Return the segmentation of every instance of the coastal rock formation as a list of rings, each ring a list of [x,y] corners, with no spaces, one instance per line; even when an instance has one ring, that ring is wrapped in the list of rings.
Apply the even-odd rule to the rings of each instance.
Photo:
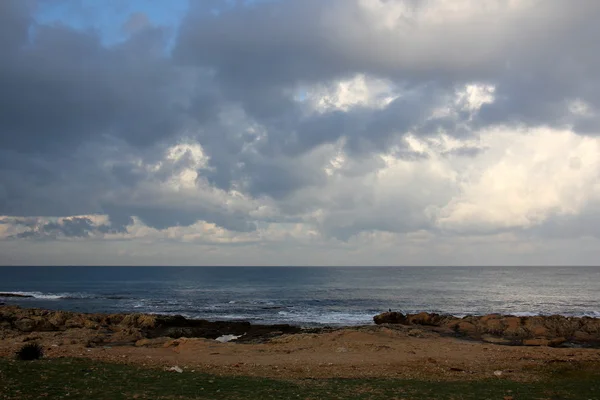
[[[211,321],[188,319],[182,316],[174,316],[139,314],[89,314],[61,311],[29,309],[9,305],[0,307],[0,340],[4,337],[36,332],[67,332],[73,336],[75,340],[86,340],[88,346],[94,346],[102,344],[132,344],[144,339],[152,339],[168,337],[173,339],[185,337],[215,339],[224,335],[231,335],[242,336],[236,341],[241,342],[260,342],[284,334],[300,332],[300,328],[288,325],[253,325],[248,322]]]
[[[595,346],[600,346],[600,319],[588,317],[567,317],[558,315],[521,317],[496,314],[492,314],[481,316],[468,316],[460,318],[449,315],[441,315],[434,313],[404,314],[396,312],[388,312],[377,315],[373,318],[376,324],[397,324],[435,327],[437,331],[458,334],[465,337],[497,343],[532,346],[558,346],[568,342],[576,344]]]
[[[401,313],[397,312],[385,312],[374,317],[374,321],[376,325],[383,324],[406,324],[407,321],[406,316]]]
[[[31,298],[35,296],[29,295],[20,294],[10,293],[0,293],[0,297],[7,298]]]

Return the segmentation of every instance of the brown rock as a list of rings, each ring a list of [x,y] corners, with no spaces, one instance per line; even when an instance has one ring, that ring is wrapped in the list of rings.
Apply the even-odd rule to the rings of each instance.
[[[152,315],[141,315],[137,320],[137,326],[142,329],[148,329],[155,328],[157,324],[157,320],[156,316]]]
[[[128,327],[135,328],[150,329],[156,327],[157,323],[157,319],[155,315],[133,314],[128,314],[121,320],[120,325]]]
[[[508,316],[510,317],[505,317],[502,321],[504,325],[504,329],[503,336],[508,337],[518,338],[522,338],[529,337],[529,335],[526,330],[522,326],[522,319],[519,317]]]
[[[83,324],[83,327],[87,329],[96,330],[100,328],[99,324],[92,320],[85,320]]]
[[[480,318],[478,324],[481,330],[492,335],[502,335],[504,332],[504,325],[502,321],[501,316],[497,314],[491,314],[493,315],[484,316]]]
[[[64,329],[65,322],[66,322],[69,317],[70,317],[68,313],[62,311],[59,311],[52,313],[52,315],[48,317],[48,321],[54,326],[58,329]]]
[[[410,329],[407,334],[408,336],[415,337],[423,337],[424,332],[422,330],[418,329]]]
[[[388,324],[406,324],[407,322],[406,316],[404,314],[397,312],[387,312],[380,314],[373,317],[374,322],[378,325],[387,323]]]
[[[572,338],[574,341],[584,343],[596,342],[600,341],[600,337],[592,335],[589,333],[582,331],[577,331],[573,334]]]
[[[440,314],[423,312],[415,315],[408,315],[407,318],[410,323],[415,324],[427,326],[439,326],[445,318],[439,315]]]
[[[66,320],[64,324],[64,328],[69,329],[74,329],[83,328],[84,326],[84,322],[78,318],[71,318],[67,320]]]
[[[37,322],[32,319],[28,318],[23,318],[14,322],[14,327],[15,325],[16,329],[22,332],[31,332],[35,330],[37,324],[35,323]]]
[[[110,337],[109,342],[114,343],[134,343],[144,338],[139,330],[134,328],[129,328],[115,333]]]
[[[55,326],[52,324],[50,322],[46,317],[36,317],[32,318],[36,323],[35,330],[38,331],[52,331],[56,330]]]
[[[477,333],[477,329],[475,325],[469,322],[465,321],[462,321],[457,324],[455,329],[459,332],[466,335],[474,335]]]

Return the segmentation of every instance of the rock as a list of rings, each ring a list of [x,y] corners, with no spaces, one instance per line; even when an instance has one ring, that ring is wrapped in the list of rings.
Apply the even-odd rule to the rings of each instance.
[[[156,316],[152,315],[141,315],[138,319],[137,321],[138,327],[144,329],[148,329],[156,327],[157,320]]]
[[[502,335],[504,331],[504,325],[502,320],[502,316],[498,314],[493,314],[484,316],[479,319],[479,323],[481,326],[481,331],[493,335]]]
[[[33,317],[32,319],[34,320],[36,324],[35,329],[37,331],[47,332],[56,330],[55,329],[55,327],[49,322],[47,318],[43,317]]]
[[[35,296],[29,295],[20,294],[12,293],[0,293],[0,297],[9,298],[32,298]]]
[[[585,343],[589,343],[600,342],[600,338],[599,336],[595,336],[591,334],[584,331],[575,331],[572,338],[575,342]]]
[[[120,331],[115,332],[107,341],[109,343],[118,343],[127,344],[131,343],[132,344],[144,338],[139,329],[131,328],[127,328],[129,329],[124,329]]]
[[[551,333],[545,325],[545,318],[540,316],[535,316],[533,317],[528,317],[523,320],[523,328],[533,337],[546,337]]]
[[[520,317],[516,317],[508,316],[503,319],[502,322],[504,325],[504,329],[503,336],[507,336],[516,338],[520,338],[527,337],[527,332],[522,326],[522,320]]]
[[[412,324],[415,324],[427,326],[439,326],[449,317],[445,316],[442,316],[436,313],[430,313],[422,312],[415,315],[410,315],[410,314],[406,316],[407,320]]]
[[[501,377],[503,375],[503,371],[499,370],[497,370],[493,372],[494,375],[498,377]]]
[[[79,329],[84,327],[84,322],[81,320],[77,318],[73,318],[66,320],[64,324],[64,328],[69,329]]]
[[[65,324],[65,323],[69,317],[69,314],[65,312],[61,311],[58,311],[53,313],[49,318],[48,316],[48,320],[55,328],[59,329],[63,329]]]
[[[4,337],[12,335],[11,331],[18,332],[45,331],[75,331],[83,329],[87,331],[95,331],[103,336],[106,342],[115,343],[134,343],[139,340],[166,337],[174,339],[182,337],[192,337],[214,339],[227,335],[241,336],[236,342],[253,343],[265,342],[277,336],[301,332],[301,328],[285,324],[275,325],[252,325],[248,322],[211,321],[187,319],[182,316],[169,316],[134,314],[88,314],[71,312],[21,308],[17,306],[1,306],[0,311],[0,336]],[[78,342],[85,343],[89,338],[89,333],[83,332],[77,332]]]
[[[24,318],[18,320],[14,322],[14,327],[15,325],[16,329],[22,332],[31,332],[35,330],[37,324],[35,323],[37,322],[32,319],[28,318]]]
[[[408,336],[415,337],[423,337],[424,332],[422,330],[418,329],[410,329],[407,334]]]
[[[374,323],[378,325],[383,324],[407,324],[407,320],[405,315],[401,313],[397,312],[386,312],[381,314],[380,314],[373,317]]]
[[[167,369],[167,371],[181,373],[184,371],[178,366],[174,366],[172,367]]]
[[[91,320],[85,320],[83,324],[83,327],[87,329],[96,330],[100,328],[99,324]]]
[[[477,333],[477,328],[471,323],[466,321],[462,321],[457,324],[455,330],[456,328],[456,331],[461,333],[465,335],[473,335]]]
[[[554,338],[550,340],[549,346],[552,347],[557,347],[567,342],[567,339],[563,337],[557,337],[559,338]]]
[[[558,346],[566,342],[595,346],[600,346],[600,319],[588,317],[577,318],[554,315],[550,316],[541,316],[521,317],[492,314],[481,316],[469,316],[462,318],[432,313],[404,314],[388,312],[374,316],[374,323],[379,324],[387,323],[392,324],[417,325],[427,327],[432,331],[444,334],[458,334],[474,339],[482,340],[490,343],[518,345],[522,344],[539,346],[543,345]]]

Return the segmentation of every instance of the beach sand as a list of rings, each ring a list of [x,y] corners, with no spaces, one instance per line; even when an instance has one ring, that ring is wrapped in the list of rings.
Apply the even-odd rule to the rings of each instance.
[[[559,364],[600,363],[600,349],[535,347],[498,345],[447,337],[431,331],[402,326],[367,326],[341,329],[322,333],[305,333],[285,335],[270,340],[265,343],[221,343],[213,339],[191,338],[172,339],[164,338],[138,341],[136,345],[105,345],[89,347],[89,329],[72,329],[56,332],[37,332],[13,335],[0,341],[0,357],[10,357],[25,343],[34,341],[43,345],[46,357],[84,357],[89,359],[151,367],[167,367],[178,366],[183,369],[220,375],[241,375],[290,379],[303,378],[355,378],[378,377],[441,380],[473,380],[489,378],[504,378],[519,381],[533,381],[548,365]]]

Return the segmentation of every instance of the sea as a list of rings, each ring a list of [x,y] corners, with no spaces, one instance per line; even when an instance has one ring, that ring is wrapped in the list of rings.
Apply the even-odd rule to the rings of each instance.
[[[197,319],[246,321],[267,324],[284,323],[303,326],[340,326],[372,324],[373,315],[390,310],[406,313],[433,312],[458,316],[498,313],[522,316],[533,315],[600,316],[600,267],[78,267],[0,267],[0,292],[33,296],[28,298],[0,298],[0,302],[28,307],[96,313],[134,312],[179,315]]]

